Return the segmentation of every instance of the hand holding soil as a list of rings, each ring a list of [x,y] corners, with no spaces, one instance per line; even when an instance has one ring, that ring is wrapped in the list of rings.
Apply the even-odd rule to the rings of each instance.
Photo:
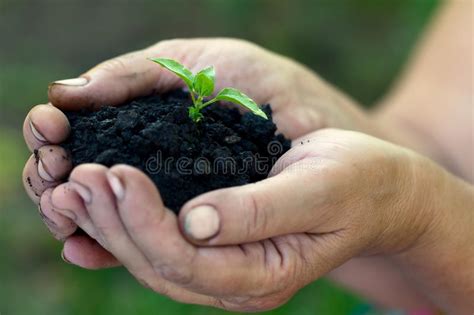
[[[355,257],[380,254],[391,258],[409,271],[415,271],[425,259],[442,261],[440,253],[459,252],[460,242],[437,243],[439,235],[449,235],[453,229],[467,226],[461,219],[445,216],[446,209],[455,211],[449,200],[459,200],[454,207],[462,219],[470,216],[464,205],[472,203],[472,188],[417,153],[362,133],[328,128],[350,129],[377,135],[385,134],[348,99],[302,66],[246,42],[224,39],[166,40],[146,49],[105,62],[78,78],[53,82],[49,90],[50,104],[38,105],[31,110],[24,122],[25,139],[33,154],[24,168],[25,187],[31,198],[39,204],[41,216],[55,237],[64,241],[63,259],[77,265],[93,269],[122,264],[145,286],[179,301],[209,305],[234,310],[265,310],[282,304],[302,287]],[[194,193],[177,214],[170,209],[170,202],[176,187],[162,195],[173,183],[170,177],[158,187],[145,173],[129,165],[114,165],[109,158],[118,154],[102,153],[101,164],[88,163],[87,150],[82,150],[86,159],[78,161],[69,155],[71,127],[79,120],[85,125],[81,134],[87,135],[87,119],[69,112],[84,109],[97,109],[103,105],[120,105],[139,97],[171,91],[184,86],[177,77],[153,65],[146,58],[164,56],[178,60],[196,70],[213,64],[217,70],[217,89],[229,86],[238,88],[261,104],[271,104],[273,113],[266,107],[265,114],[273,117],[279,132],[293,140],[293,147],[276,161],[268,177],[228,185],[252,183],[245,185]],[[256,129],[266,135],[265,145],[275,140],[285,148],[285,138],[275,135],[271,121],[264,127],[252,120],[246,129],[221,129],[228,150],[242,134]],[[223,108],[204,114],[203,127],[228,115],[240,123],[251,118]],[[147,114],[138,110],[143,101],[128,104],[139,114],[123,118],[123,124],[146,127],[138,118]],[[169,124],[154,136],[163,137],[183,116],[182,112],[171,116],[156,114]],[[96,119],[106,125],[109,118],[119,119],[118,109],[109,108],[98,112]],[[259,151],[260,136],[248,143],[244,150],[253,154]],[[436,293],[445,292],[429,281],[429,272],[418,277]],[[159,103],[174,97],[174,102],[183,102],[183,95],[170,94],[151,100]],[[469,278],[459,277],[457,284],[469,288]],[[178,150],[182,156],[187,146],[178,148],[173,141],[168,150]],[[450,302],[457,301],[469,307],[468,303],[452,294]],[[439,272],[441,264],[426,268],[433,273]],[[177,212],[186,198],[172,206]],[[86,233],[73,233],[79,228]],[[177,137],[184,143],[186,137]]]
[[[237,87],[253,98],[259,104],[272,104],[273,118],[278,127],[278,131],[291,139],[311,131],[325,127],[338,127],[363,131],[373,129],[371,122],[363,113],[336,91],[307,69],[285,58],[264,50],[259,47],[244,41],[227,39],[194,39],[192,40],[173,40],[161,42],[142,51],[134,52],[105,62],[90,70],[79,78],[57,81],[51,84],[49,91],[50,104],[38,105],[33,108],[26,118],[23,128],[26,142],[31,151],[35,152],[26,164],[23,177],[28,195],[40,205],[48,226],[58,239],[63,239],[70,235],[73,223],[63,224],[64,218],[59,219],[57,215],[52,212],[49,197],[53,188],[66,178],[72,167],[71,158],[60,144],[69,137],[70,127],[68,120],[62,111],[97,108],[101,105],[120,105],[136,97],[165,92],[184,86],[183,81],[171,73],[154,65],[147,58],[159,56],[165,56],[176,59],[189,66],[195,71],[213,64],[217,70],[218,79],[216,90],[229,86]],[[233,58],[222,58],[227,55]]]

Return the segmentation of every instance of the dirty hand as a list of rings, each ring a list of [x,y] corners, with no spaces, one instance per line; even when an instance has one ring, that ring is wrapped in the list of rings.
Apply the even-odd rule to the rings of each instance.
[[[370,133],[370,124],[367,117],[339,92],[302,66],[288,59],[265,50],[245,41],[229,39],[185,39],[164,41],[141,51],[134,52],[105,62],[90,70],[78,78],[58,81],[51,84],[49,91],[50,104],[37,105],[28,113],[23,126],[25,140],[31,151],[35,151],[26,164],[23,175],[26,190],[35,203],[39,204],[40,213],[48,227],[57,239],[66,239],[65,247],[81,256],[81,266],[91,268],[106,267],[116,263],[115,259],[102,249],[91,239],[82,235],[71,236],[78,227],[71,220],[54,212],[50,200],[52,189],[67,177],[71,169],[71,164],[66,152],[58,145],[68,137],[69,125],[65,115],[58,109],[77,110],[83,108],[97,107],[104,104],[116,105],[138,96],[161,92],[180,87],[182,82],[177,77],[148,60],[148,57],[169,57],[177,60],[194,70],[211,65],[215,66],[217,74],[217,89],[224,86],[232,86],[240,89],[260,103],[271,103],[274,111],[274,119],[280,131],[288,137],[293,138],[324,127],[335,127],[365,131]]]
[[[164,206],[156,187],[144,173],[130,166],[120,165],[109,168],[96,164],[83,164],[74,169],[68,182],[54,188],[51,199],[57,211],[70,218],[116,258],[145,286],[181,302],[210,305],[227,309],[252,311],[273,308],[285,302],[299,289],[353,257],[374,254],[397,254],[414,247],[420,242],[426,243],[433,216],[431,202],[437,202],[428,189],[433,179],[424,175],[425,168],[432,163],[413,152],[361,133],[331,129],[324,129],[295,140],[295,146],[278,160],[268,178],[258,183],[212,191],[197,197],[185,204],[178,217]],[[81,257],[66,248],[65,257],[75,263],[81,263]]]

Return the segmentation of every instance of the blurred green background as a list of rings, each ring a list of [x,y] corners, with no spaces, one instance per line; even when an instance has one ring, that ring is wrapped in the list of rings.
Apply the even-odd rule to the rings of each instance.
[[[21,181],[22,165],[29,155],[22,140],[21,127],[25,114],[33,105],[47,101],[46,89],[49,82],[59,79],[74,77],[104,59],[146,46],[165,38],[203,36],[224,36],[245,38],[304,63],[366,106],[370,106],[387,91],[409,55],[421,32],[438,4],[436,0],[321,0],[220,0],[196,1],[58,0],[40,1],[0,0],[0,225],[0,311],[1,315],[46,314],[50,315],[89,314],[99,315],[114,314],[223,314],[227,312],[207,308],[178,304],[142,288],[123,270],[86,271],[63,263],[59,256],[61,245],[48,235],[35,208],[24,193]],[[368,307],[364,300],[324,280],[320,280],[303,289],[288,304],[267,314],[363,314]]]

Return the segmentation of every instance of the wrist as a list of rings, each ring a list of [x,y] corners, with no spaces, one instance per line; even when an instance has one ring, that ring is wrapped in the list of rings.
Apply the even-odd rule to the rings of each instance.
[[[419,223],[422,227],[416,238],[401,254],[407,256],[415,256],[422,253],[431,253],[449,250],[473,249],[474,233],[473,225],[474,221],[474,194],[472,186],[449,173],[427,158],[418,156],[413,163],[413,189],[414,195],[407,210],[425,218]]]
[[[375,224],[374,241],[370,247],[369,254],[395,255],[408,250],[424,239],[427,232],[433,224],[435,214],[431,204],[432,200],[428,190],[430,180],[424,174],[429,165],[426,165],[427,160],[410,150],[399,147],[390,154],[386,154],[383,165],[379,165],[379,175],[384,177],[373,182],[377,184],[371,190],[382,190],[385,194],[383,203],[373,210],[380,213],[381,217]]]
[[[405,222],[418,227],[413,229],[415,233],[402,250],[390,254],[393,260],[406,273],[412,277],[415,283],[431,295],[432,300],[442,307],[456,313],[460,313],[474,306],[471,302],[466,302],[466,297],[474,295],[474,275],[472,271],[474,267],[474,192],[472,186],[450,174],[430,160],[417,155],[413,161],[413,188],[414,196],[407,211],[412,212],[409,216],[413,222]],[[402,228],[400,233],[407,233],[406,229]]]

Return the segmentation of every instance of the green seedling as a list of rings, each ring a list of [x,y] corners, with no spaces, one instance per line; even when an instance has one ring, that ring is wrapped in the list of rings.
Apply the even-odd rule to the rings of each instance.
[[[212,99],[205,99],[213,94],[215,86],[215,72],[214,67],[208,67],[194,74],[183,65],[176,61],[171,59],[159,58],[151,58],[150,60],[160,65],[180,77],[185,83],[189,90],[193,104],[188,110],[189,116],[194,122],[198,122],[203,118],[202,109],[218,101],[226,101],[240,105],[248,109],[254,114],[268,120],[267,116],[253,100],[239,90],[230,87],[224,88]]]

